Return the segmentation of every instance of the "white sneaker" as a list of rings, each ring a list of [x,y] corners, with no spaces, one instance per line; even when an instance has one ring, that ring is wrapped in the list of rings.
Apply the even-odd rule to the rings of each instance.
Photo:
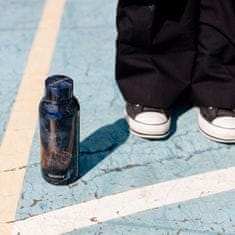
[[[137,104],[133,104],[127,103],[126,106],[125,110],[125,114],[127,121],[129,125],[130,132],[135,135],[138,136],[145,138],[156,139],[161,139],[166,137],[169,133],[169,132],[171,121],[170,117],[165,110],[149,107],[143,105]]]
[[[212,107],[201,107],[199,108],[198,117],[198,122],[200,130],[204,135],[210,139],[218,142],[227,143],[235,143],[235,109],[233,110],[216,108]]]

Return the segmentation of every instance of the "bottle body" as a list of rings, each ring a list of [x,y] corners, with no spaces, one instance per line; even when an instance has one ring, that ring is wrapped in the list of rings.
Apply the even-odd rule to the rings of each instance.
[[[79,177],[79,147],[80,111],[79,104],[76,98],[73,95],[70,99],[66,99],[60,102],[48,99],[46,96],[41,100],[39,107],[40,140],[41,144],[40,146],[41,164],[41,170],[43,178],[50,183],[58,185],[63,185],[71,183]]]

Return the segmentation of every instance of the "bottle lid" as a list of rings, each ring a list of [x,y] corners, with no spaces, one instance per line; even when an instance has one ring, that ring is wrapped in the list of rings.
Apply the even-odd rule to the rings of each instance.
[[[73,80],[70,78],[66,76],[62,75],[54,75],[49,77],[48,77],[45,82],[45,87],[46,85],[45,91],[45,95],[46,99],[51,100],[57,102],[61,101],[68,100],[73,97]]]

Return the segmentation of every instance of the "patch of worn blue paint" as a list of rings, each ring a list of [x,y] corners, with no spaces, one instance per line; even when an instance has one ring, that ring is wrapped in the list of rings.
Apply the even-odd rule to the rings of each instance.
[[[41,177],[38,163],[39,159],[38,133],[37,132],[32,149],[31,158],[28,167],[23,189],[22,196],[17,213],[18,219],[50,211],[66,206],[128,190],[143,186],[196,174],[229,167],[234,165],[233,149],[229,146],[216,144],[207,140],[196,131],[196,125],[193,123],[193,130],[183,128],[185,122],[195,115],[194,109],[184,114],[179,120],[177,132],[169,139],[165,141],[156,142],[139,139],[132,136],[128,138],[128,133],[126,125],[123,119],[116,120],[113,117],[113,122],[100,121],[96,120],[97,116],[96,112],[90,112],[91,124],[94,123],[94,132],[84,139],[82,137],[81,150],[81,164],[83,177],[74,184],[69,186],[58,187],[47,184]],[[85,118],[80,124],[89,131],[91,127],[85,126]],[[121,116],[121,110],[117,111],[117,118]]]
[[[100,234],[109,235],[117,234],[140,235],[145,234],[154,235],[158,234],[191,235],[201,235],[203,234],[208,235],[231,234],[235,234],[235,204],[234,195],[235,191],[231,191],[207,197],[184,202],[150,210],[143,212],[120,218],[121,219],[112,220],[68,233],[65,235],[82,235],[89,234],[102,235]]]
[[[233,166],[235,165],[234,146],[214,143],[208,140],[200,134],[197,127],[196,110],[182,110],[174,113],[173,124],[173,134],[165,141],[149,141],[129,135],[126,123],[123,118],[123,112],[124,104],[114,79],[115,47],[115,17],[116,1],[104,0],[93,1],[89,0],[71,0],[67,2],[50,74],[61,73],[74,78],[75,86],[75,92],[81,105],[81,156],[80,161],[82,177],[72,185],[59,187],[47,184],[41,177],[39,165],[39,136],[37,128],[34,139],[26,174],[20,201],[15,219],[22,219],[70,205],[148,185]],[[197,213],[203,218],[208,216],[214,218],[213,222],[220,223],[220,216],[214,217],[213,207],[216,211],[217,205],[210,204],[211,209],[207,211],[210,198],[217,198],[218,195],[208,198],[208,203],[204,203],[207,199],[192,200],[192,203],[185,202],[185,209],[182,216],[176,206],[169,206],[167,210],[174,211],[172,215],[163,208],[141,213],[136,215],[144,218],[147,228],[155,223],[158,227],[157,219],[161,218],[160,231],[179,231],[169,222],[174,214],[177,219],[192,218],[197,218]],[[115,229],[131,229],[136,232],[139,224],[134,221],[128,222],[128,216],[115,224]],[[200,231],[199,223],[185,223],[185,231]],[[220,194],[219,198],[223,201],[229,203],[231,198],[235,196],[234,192]],[[222,216],[225,212],[233,219],[233,204],[230,209],[218,211]],[[210,225],[202,219],[200,227],[208,231]],[[111,222],[103,223],[108,235]],[[226,221],[224,228],[231,232],[231,227]],[[83,230],[91,235],[96,230]],[[148,221],[150,217],[157,218],[149,221],[153,221],[148,226]],[[128,225],[123,227],[121,222]]]
[[[0,3],[0,56],[0,72],[1,76],[0,83],[0,98],[1,102],[0,115],[0,144],[3,136],[4,131],[12,106],[14,102],[27,60],[41,14],[44,3],[44,0],[9,0],[5,1],[1,0]]]

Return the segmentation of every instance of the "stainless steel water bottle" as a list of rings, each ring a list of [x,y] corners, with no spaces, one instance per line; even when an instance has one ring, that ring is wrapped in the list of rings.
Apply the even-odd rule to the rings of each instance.
[[[80,126],[79,122],[80,112],[79,101],[73,96],[73,80],[67,76],[59,75],[53,75],[55,76],[48,77],[45,82],[45,95],[42,99],[39,106],[39,113],[41,152],[41,170],[43,178],[50,183],[58,185],[65,185],[73,182],[79,177],[79,132]]]

